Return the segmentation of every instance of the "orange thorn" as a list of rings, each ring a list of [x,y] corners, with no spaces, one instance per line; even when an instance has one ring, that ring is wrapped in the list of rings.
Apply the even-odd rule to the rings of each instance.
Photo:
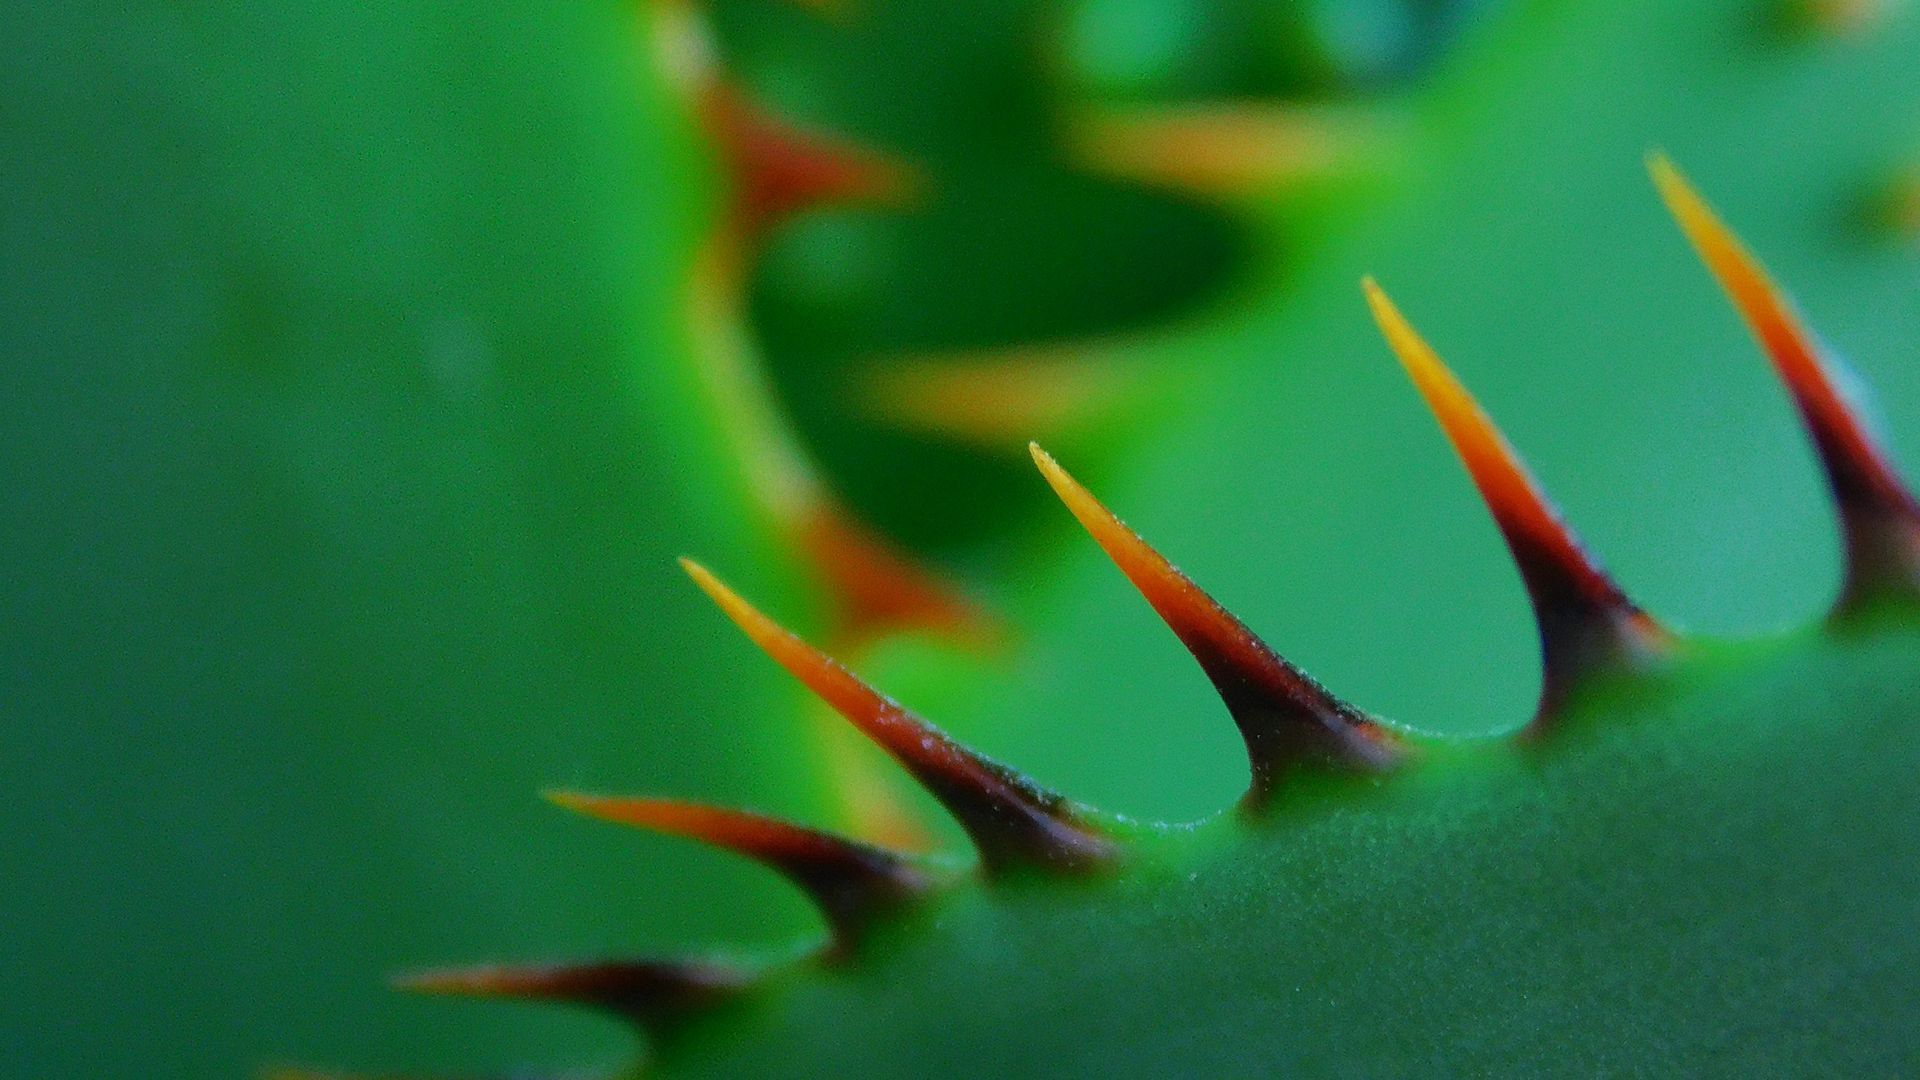
[[[779,120],[730,87],[716,83],[703,97],[701,115],[719,144],[736,187],[734,199],[738,224],[747,234],[756,233],[798,212],[827,205],[903,206],[917,196],[922,183],[917,173],[903,164],[876,153]]]
[[[1405,752],[1394,734],[1339,700],[1277,654],[1100,503],[1037,444],[1028,445],[1033,459],[1057,495],[1190,651],[1223,698],[1247,746],[1253,776],[1246,804],[1255,808],[1268,804],[1286,772],[1305,762],[1348,768],[1377,769],[1395,762]]]
[[[515,998],[583,1005],[605,1010],[647,1027],[657,1027],[736,993],[749,983],[745,973],[705,963],[637,961],[611,961],[570,965],[493,966],[434,970],[401,975],[392,980],[396,989],[425,994],[494,998]]]
[[[1817,449],[1840,515],[1847,561],[1846,578],[1835,613],[1847,612],[1876,594],[1920,592],[1920,508],[1842,388],[1833,371],[1840,363],[1805,327],[1793,305],[1734,234],[1723,223],[1666,157],[1653,153],[1647,162],[1657,188],[1694,248],[1730,298],[1786,386]]]
[[[1136,110],[1096,111],[1080,118],[1068,134],[1077,156],[1087,166],[1115,176],[1215,197],[1231,197],[1270,191],[1292,182],[1331,175],[1375,153],[1386,142],[1380,116],[1359,111],[1288,105],[1229,103]]]
[[[873,919],[926,892],[932,883],[928,876],[894,853],[826,833],[755,814],[675,800],[600,797],[568,792],[551,792],[545,797],[560,806],[603,820],[703,842],[748,856],[775,869],[807,892],[828,919],[837,947],[848,948]]]
[[[1509,443],[1425,341],[1414,330],[1370,277],[1362,285],[1380,330],[1437,419],[1483,497],[1516,562],[1534,607],[1543,653],[1544,682],[1540,716],[1545,716],[1577,678],[1597,666],[1629,662],[1666,650],[1672,636],[1629,599],[1587,553],[1545,497]]]
[[[1063,797],[1042,790],[1012,770],[967,751],[931,725],[866,685],[837,663],[763,615],[697,563],[683,558],[680,564],[700,588],[764,651],[909,770],[955,817],[972,838],[989,872],[1024,864],[1068,870],[1087,870],[1108,862],[1116,852],[1113,843],[1086,824]]]
[[[870,411],[895,425],[997,450],[1036,432],[1059,433],[1096,428],[1148,398],[1144,368],[1111,355],[1120,349],[1119,341],[1086,341],[1016,347],[1002,350],[898,357],[875,369],[866,385]]]

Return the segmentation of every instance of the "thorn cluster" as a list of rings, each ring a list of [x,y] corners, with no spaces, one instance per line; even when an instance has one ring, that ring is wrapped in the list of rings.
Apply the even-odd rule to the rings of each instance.
[[[1545,736],[1579,684],[1598,671],[1623,671],[1669,652],[1676,638],[1630,600],[1574,537],[1493,423],[1371,278],[1363,288],[1380,329],[1462,460],[1507,542],[1536,612],[1545,679],[1540,709],[1525,734]],[[1252,776],[1244,807],[1258,812],[1282,796],[1287,778],[1302,769],[1379,774],[1411,759],[1407,739],[1337,698],[1277,654],[1113,514],[1035,444],[1033,460],[1052,489],[1201,665],[1244,738]],[[1121,841],[1071,801],[962,746],[760,612],[698,563],[682,560],[688,575],[752,641],[893,758],[942,803],[969,835],[988,881],[1013,873],[1084,874],[1110,866],[1123,856]],[[1793,396],[1830,480],[1846,541],[1848,578],[1836,617],[1891,594],[1920,600],[1920,507],[1840,392],[1831,355],[1807,332],[1781,291],[1664,158],[1655,157],[1652,175],[1680,224],[1744,317]],[[660,799],[627,799],[560,793],[553,801],[595,817],[704,842],[754,858],[792,879],[822,909],[832,933],[823,956],[846,956],[872,924],[937,889],[951,886],[906,855],[746,812]],[[566,966],[498,967],[425,973],[399,980],[409,990],[563,1000],[609,1010],[652,1030],[751,989],[756,977],[738,969],[705,963],[622,961]]]

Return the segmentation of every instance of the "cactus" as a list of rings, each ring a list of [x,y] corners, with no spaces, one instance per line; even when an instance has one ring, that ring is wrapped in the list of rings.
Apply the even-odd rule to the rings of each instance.
[[[1203,184],[1247,242],[1289,251],[1172,320],[1103,344],[1101,362],[1155,387],[1152,410],[1100,417],[1125,429],[1063,448],[1142,529],[1137,535],[1037,447],[1042,476],[1097,543],[1002,512],[953,542],[916,544],[959,567],[999,549],[994,575],[973,574],[1016,637],[987,657],[926,645],[926,604],[875,625],[819,553],[851,550],[871,583],[879,539],[811,548],[742,446],[741,394],[714,391],[699,335],[741,322],[683,323],[689,286],[713,285],[714,240],[771,204],[717,205],[702,174],[690,84],[663,75],[619,12],[569,10],[528,40],[524,17],[436,11],[422,24],[473,49],[462,92],[544,122],[560,115],[502,55],[593,57],[562,85],[598,103],[636,77],[649,94],[497,179],[488,135],[451,121],[372,168],[388,180],[431,152],[474,164],[451,219],[408,220],[426,242],[310,253],[299,227],[356,203],[356,178],[283,190],[288,146],[186,168],[232,186],[152,185],[128,160],[177,163],[166,138],[30,66],[12,101],[50,99],[151,153],[121,159],[102,149],[36,198],[112,222],[132,280],[73,269],[116,264],[72,234],[26,247],[55,292],[91,280],[107,319],[20,307],[10,356],[110,358],[111,393],[75,401],[50,377],[9,398],[56,419],[28,426],[26,510],[92,531],[153,575],[152,596],[123,568],[77,599],[70,555],[27,542],[26,643],[15,700],[44,732],[157,709],[126,746],[190,732],[148,837],[203,837],[133,888],[167,913],[112,926],[218,959],[256,949],[308,1003],[268,1046],[174,1049],[155,1009],[100,1002],[112,1040],[38,1033],[23,1052],[35,1071],[199,1075],[246,1055],[477,1068],[517,1055],[587,1064],[625,1049],[518,1004],[407,1001],[389,1016],[335,989],[368,965],[523,951],[616,955],[602,962],[435,970],[406,978],[418,990],[586,1003],[642,1030],[642,1059],[585,1075],[1628,1071],[1900,1071],[1911,1065],[1912,853],[1900,826],[1920,642],[1920,519],[1815,322],[1889,393],[1895,434],[1913,431],[1910,280],[1913,16],[1874,4],[1631,5],[1565,0],[1498,12],[1405,97],[1375,172],[1242,188],[1190,171],[1151,183]],[[650,567],[689,549],[852,662],[842,669],[695,563],[688,573],[765,650],[943,803],[976,854],[900,851],[850,812],[806,712]],[[138,810],[57,737],[27,743],[20,791],[58,826],[21,833],[35,899],[106,893],[127,859],[68,849],[117,837],[96,819]],[[1774,363],[1818,452],[1802,456],[1779,404],[1628,175],[1647,146],[1665,143],[1704,177],[1814,316],[1804,320],[1670,165],[1654,165],[1661,194]],[[181,900],[234,873],[212,820],[298,836],[265,925]],[[789,877],[818,905],[823,933],[748,868],[660,843],[623,874],[640,841],[502,810],[533,784],[571,810],[744,853]],[[1813,626],[1728,641],[1697,631],[1782,621],[1822,587],[1812,461],[1824,466],[1840,512],[1840,600]],[[35,971],[21,1030],[84,1010],[88,949],[57,935],[22,951]],[[792,456],[807,503],[907,521],[830,445],[819,470]],[[1458,483],[1410,426],[1416,395],[1429,402],[1521,569],[1499,567]],[[1539,485],[1405,316],[1362,273],[1390,282],[1542,468]],[[1113,560],[1198,661],[1239,731],[1206,722],[1197,680],[1096,558]],[[161,118],[230,133],[286,102],[212,90]],[[566,198],[483,243],[468,216],[571,175]],[[445,320],[412,325],[450,252],[493,260],[453,286]],[[780,381],[813,436],[839,421],[799,384],[859,376],[831,365]],[[226,297],[147,328],[131,292]],[[1585,553],[1540,492],[1551,485],[1646,609]],[[261,549],[283,554],[239,577],[246,604],[193,599]],[[434,33],[381,69],[405,87],[421,59],[447,55]],[[209,28],[256,41],[236,20],[162,20],[197,50]],[[286,818],[346,815],[353,843],[329,845]],[[617,797],[616,744],[661,799]],[[584,272],[543,254],[554,235],[597,244]],[[244,222],[245,245],[188,235],[181,222]],[[523,247],[538,261],[522,287],[488,291]],[[318,92],[294,112],[325,135],[336,96]],[[608,472],[640,442],[674,468]],[[383,145],[402,120],[378,117],[340,142]],[[1541,680],[1518,627],[1524,591],[1536,617]],[[130,428],[130,456],[70,434]],[[309,919],[305,873],[340,891]],[[732,958],[670,947],[691,940],[750,945]],[[282,1019],[286,1003],[253,994],[235,1010]],[[355,491],[396,454],[394,488]],[[184,999],[220,1000],[218,985],[189,974]],[[1385,377],[1385,354],[1399,357],[1419,395]],[[460,324],[472,311],[514,311],[506,326]],[[613,194],[644,171],[653,203]],[[954,737],[868,687],[897,690]],[[996,763],[1018,762],[1102,812]],[[239,250],[256,260],[207,270],[205,255]],[[138,197],[121,216],[97,176]],[[164,627],[193,648],[145,648]],[[242,751],[192,762],[243,731]],[[76,811],[75,778],[103,797]],[[87,679],[45,677],[56,656]],[[290,751],[298,768],[248,770]]]
[[[406,980],[425,992],[536,997],[609,1009],[652,1035],[652,1075],[903,1075],[1048,1072],[1086,1075],[1482,1072],[1568,1067],[1583,1071],[1899,1069],[1915,1052],[1903,1032],[1913,986],[1897,956],[1913,925],[1902,785],[1920,642],[1920,508],[1847,402],[1828,355],[1757,263],[1663,158],[1652,169],[1672,208],[1787,383],[1830,481],[1846,554],[1845,586],[1827,621],[1781,640],[1733,643],[1687,640],[1634,604],[1584,550],[1491,422],[1376,284],[1365,283],[1377,322],[1455,446],[1513,554],[1536,614],[1544,674],[1540,705],[1527,725],[1500,739],[1436,738],[1364,715],[1288,664],[1127,527],[1036,445],[1032,454],[1048,482],[1199,663],[1244,738],[1252,781],[1236,808],[1194,825],[1143,824],[1084,808],[964,748],[773,622],[695,562],[686,570],[755,643],[900,762],[955,816],[980,856],[972,874],[762,818],[677,803],[562,795],[559,802],[602,818],[719,844],[767,862],[814,896],[831,932],[812,956],[757,970],[657,961],[434,971]],[[1859,834],[1835,844],[1829,831],[1842,821]]]

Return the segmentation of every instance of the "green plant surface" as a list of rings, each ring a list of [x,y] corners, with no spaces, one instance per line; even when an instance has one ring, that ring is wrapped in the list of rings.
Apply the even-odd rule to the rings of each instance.
[[[1905,98],[1915,24],[1895,18],[1855,42],[1793,37],[1718,4],[1629,11],[1562,2],[1521,9],[1443,75],[1416,124],[1412,167],[1381,200],[1332,209],[1310,280],[1276,288],[1238,320],[1193,341],[1223,354],[1207,401],[1144,448],[1110,500],[1201,581],[1332,686],[1420,733],[1416,761],[1382,778],[1295,777],[1265,817],[1215,816],[1245,779],[1236,739],[1189,663],[1093,548],[1013,592],[1030,637],[1006,688],[914,704],[1068,792],[1126,813],[1117,868],[1079,881],[1003,872],[879,933],[853,965],[779,970],[745,1000],[668,1029],[656,1052],[660,1075],[1334,1073],[1902,1071],[1913,1066],[1907,1026],[1914,851],[1898,820],[1909,803],[1917,637],[1911,602],[1794,632],[1835,588],[1833,526],[1811,453],[1768,368],[1665,216],[1639,168],[1646,149],[1666,145],[1706,179],[1764,159],[1768,181],[1726,207],[1830,340],[1886,391],[1894,435],[1912,430],[1913,374],[1898,364],[1916,329],[1894,304],[1912,289],[1912,255],[1856,216],[1920,116]],[[1689,634],[1678,656],[1658,673],[1589,683],[1528,742],[1513,737],[1537,691],[1537,647],[1511,569],[1470,494],[1431,431],[1368,323],[1354,283],[1366,269],[1393,285],[1636,596]],[[1577,431],[1591,441],[1577,459],[1568,453],[1531,430]],[[1836,110],[1859,124],[1815,126]],[[1142,816],[1198,826],[1132,826]]]
[[[661,571],[684,547],[713,548],[775,594],[797,598],[732,472],[681,341],[686,268],[716,201],[702,141],[660,85],[630,12],[617,5],[13,5],[1,19],[11,58],[0,69],[4,258],[0,260],[0,522],[8,569],[0,589],[6,885],[0,947],[14,981],[0,1006],[9,1076],[184,1078],[245,1075],[273,1058],[454,1065],[619,1054],[619,1033],[588,1018],[521,1011],[488,1019],[393,995],[384,982],[395,967],[452,956],[661,948],[695,934],[779,941],[810,918],[779,885],[729,859],[579,830],[530,796],[554,783],[695,791],[804,815],[824,805],[791,688],[708,647],[720,635],[698,599]],[[657,896],[648,858],[666,850],[683,863]]]
[[[1915,1064],[1906,1008],[1914,999],[1916,842],[1905,822],[1913,802],[1915,678],[1920,672],[1920,638],[1909,606],[1884,627],[1850,636],[1811,631],[1757,645],[1707,647],[1656,679],[1591,687],[1534,746],[1479,739],[1429,747],[1423,759],[1386,778],[1296,777],[1267,818],[1226,815],[1191,828],[1130,827],[1120,868],[1090,881],[1019,878],[963,890],[875,937],[859,965],[773,982],[762,995],[674,1030],[650,1076],[1021,1075],[1088,1076],[1678,1074],[1900,1074]]]
[[[1167,380],[1165,410],[1089,471],[1107,500],[1291,658],[1425,747],[1414,763],[1382,777],[1297,776],[1265,816],[1217,815],[1245,781],[1233,731],[1164,630],[1084,541],[1021,545],[996,593],[1019,636],[1006,661],[959,660],[917,641],[888,641],[860,667],[970,743],[1113,812],[1119,864],[1069,883],[1019,870],[967,883],[874,934],[849,964],[788,964],[760,991],[675,1029],[655,1049],[664,1071],[890,1075],[1011,1071],[1386,1072],[1824,1067],[1908,1071],[1914,850],[1906,834],[1917,639],[1910,605],[1797,632],[1833,587],[1836,548],[1815,469],[1778,388],[1648,192],[1638,161],[1661,145],[1686,165],[1883,398],[1896,445],[1920,431],[1914,253],[1866,213],[1920,138],[1920,16],[1897,8],[1849,37],[1788,29],[1769,5],[1534,0],[1489,20],[1418,89],[1393,168],[1370,184],[1296,188],[1239,207],[1257,242],[1292,245],[1200,318],[1117,351]],[[749,867],[574,826],[529,798],[536,788],[637,789],[818,817],[822,772],[789,687],[744,655],[668,569],[671,554],[696,550],[781,614],[815,620],[755,516],[684,336],[688,269],[716,214],[710,163],[622,9],[431,7],[362,12],[306,3],[257,13],[194,7],[128,16],[68,7],[10,13],[22,56],[0,75],[10,136],[3,328],[7,547],[7,840],[15,854],[4,950],[31,979],[0,1008],[12,1053],[32,1075],[219,1076],[274,1057],[409,1068],[626,1060],[611,1024],[497,1004],[393,1002],[381,976],[408,963],[783,943],[810,925],[797,902]],[[1376,273],[1459,370],[1633,595],[1695,637],[1666,670],[1584,686],[1547,740],[1510,742],[1536,694],[1536,644],[1499,541],[1367,321],[1355,282]],[[1055,281],[1035,320],[1084,311]]]

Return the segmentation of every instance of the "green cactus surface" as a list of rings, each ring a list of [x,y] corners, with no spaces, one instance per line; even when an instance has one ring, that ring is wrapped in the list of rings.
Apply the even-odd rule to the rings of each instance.
[[[1908,824],[1920,791],[1920,510],[1899,477],[1920,441],[1919,10],[1882,2],[1001,0],[976,10],[919,0],[359,7],[305,0],[264,11],[206,2],[133,13],[62,4],[7,14],[0,398],[9,581],[0,586],[9,893],[0,945],[18,984],[0,1005],[5,1067],[26,1076],[423,1076],[1905,1075],[1920,1068],[1920,842]],[[723,93],[885,156],[717,117]],[[679,555],[747,640],[673,572]],[[1739,241],[1659,153],[1681,161]]]

